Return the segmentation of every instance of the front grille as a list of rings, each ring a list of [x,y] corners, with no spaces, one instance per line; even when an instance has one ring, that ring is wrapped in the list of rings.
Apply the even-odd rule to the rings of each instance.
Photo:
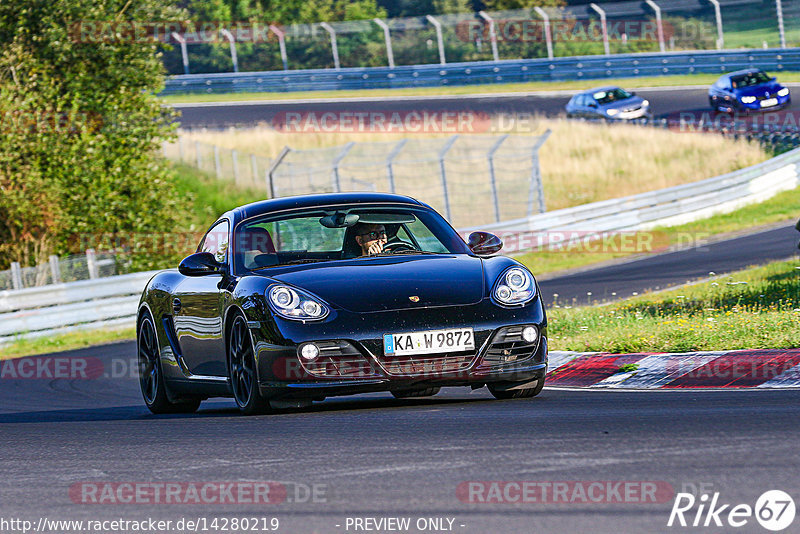
[[[506,327],[499,330],[488,347],[480,365],[482,367],[491,367],[517,363],[530,359],[533,355],[537,347],[538,339],[532,343],[525,341],[521,335],[524,326],[516,326],[512,327]]]
[[[367,360],[353,345],[346,341],[325,341],[315,343],[320,350],[320,354],[317,358],[310,362],[300,358],[301,363],[306,371],[313,376],[328,378],[365,378],[378,376]]]
[[[380,356],[378,359],[388,374],[402,376],[424,376],[435,377],[441,374],[452,373],[468,369],[475,356],[474,352],[453,354],[433,354],[402,356]]]

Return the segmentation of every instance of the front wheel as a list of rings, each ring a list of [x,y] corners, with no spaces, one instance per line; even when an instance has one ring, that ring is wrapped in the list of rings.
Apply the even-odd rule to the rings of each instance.
[[[499,385],[489,384],[487,386],[490,392],[496,399],[501,400],[521,398],[529,398],[537,396],[542,390],[544,386],[545,379],[542,377],[536,381],[536,385],[531,388],[515,389],[511,390],[507,389],[508,386],[504,384],[503,386]]]
[[[245,319],[240,313],[234,317],[228,338],[228,355],[230,384],[235,401],[241,412],[247,415],[263,414],[269,411],[269,403],[261,394],[258,387],[253,347]]]

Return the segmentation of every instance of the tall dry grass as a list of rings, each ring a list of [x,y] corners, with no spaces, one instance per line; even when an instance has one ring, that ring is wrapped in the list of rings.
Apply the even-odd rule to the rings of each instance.
[[[553,133],[540,151],[541,167],[548,210],[556,209],[635,194],[700,180],[756,164],[770,157],[758,144],[724,138],[716,134],[684,133],[626,124],[606,123],[599,124],[555,119],[538,120],[535,131],[527,133],[537,135],[549,128]],[[399,141],[403,136],[395,134],[303,133],[284,133],[265,127],[216,131],[191,130],[180,133],[188,139],[267,157],[274,158],[285,145],[301,150],[342,145],[348,142]],[[406,136],[411,138],[442,137],[435,134]]]

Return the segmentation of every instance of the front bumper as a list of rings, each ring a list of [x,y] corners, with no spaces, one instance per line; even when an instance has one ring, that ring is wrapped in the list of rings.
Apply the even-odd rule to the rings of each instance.
[[[784,97],[774,97],[777,102],[773,106],[762,107],[763,100],[757,100],[754,102],[746,104],[739,99],[740,108],[751,112],[760,111],[772,111],[781,109],[791,104],[791,94]]]

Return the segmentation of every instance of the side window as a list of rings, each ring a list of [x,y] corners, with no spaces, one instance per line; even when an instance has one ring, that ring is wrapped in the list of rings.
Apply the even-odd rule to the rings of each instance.
[[[400,239],[405,241],[412,242],[411,235],[418,242],[422,250],[430,252],[443,253],[448,253],[447,248],[434,235],[424,223],[418,219],[412,223],[407,223],[402,225],[397,234]]]
[[[229,224],[227,220],[224,220],[212,227],[204,237],[198,249],[201,252],[209,252],[213,254],[218,262],[225,263],[227,252],[229,245]]]

